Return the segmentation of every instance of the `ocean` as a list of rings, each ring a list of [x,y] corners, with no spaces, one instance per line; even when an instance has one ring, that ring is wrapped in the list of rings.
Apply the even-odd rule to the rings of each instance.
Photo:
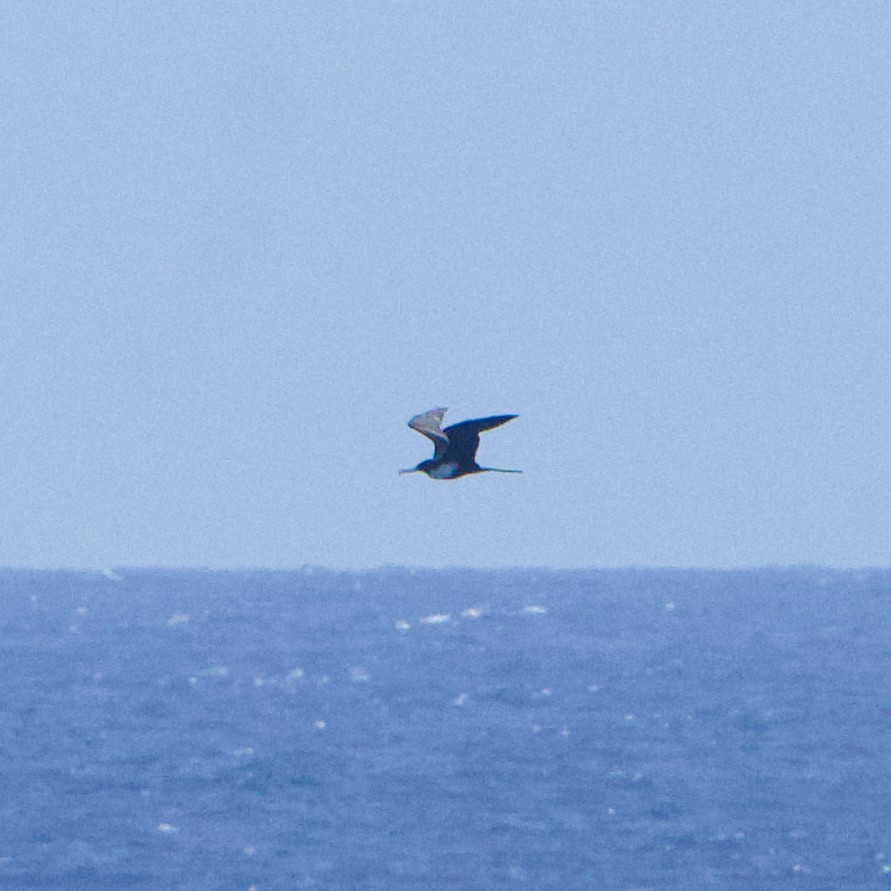
[[[604,889],[608,891],[891,889],[891,571],[760,570],[414,571],[397,568],[351,574],[321,570],[221,572],[118,569],[104,573],[0,571],[0,818],[0,889],[287,891],[294,889]]]

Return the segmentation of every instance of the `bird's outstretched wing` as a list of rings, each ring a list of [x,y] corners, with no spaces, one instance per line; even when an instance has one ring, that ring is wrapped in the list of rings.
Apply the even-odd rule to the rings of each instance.
[[[519,416],[516,415],[502,415],[464,421],[447,427],[443,432],[446,437],[449,448],[447,458],[461,461],[473,462],[479,443],[479,433],[499,426]]]
[[[436,408],[412,417],[408,422],[408,426],[430,439],[434,444],[435,450],[434,459],[439,460],[450,443],[448,437],[441,427],[442,420],[447,410],[446,408]]]

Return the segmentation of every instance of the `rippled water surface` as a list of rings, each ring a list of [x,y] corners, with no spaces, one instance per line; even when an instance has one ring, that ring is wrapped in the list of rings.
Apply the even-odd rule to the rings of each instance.
[[[107,574],[0,572],[0,667],[5,683],[0,705],[0,888],[285,891],[289,889],[777,889],[891,889],[891,573],[802,570],[716,573],[687,571],[495,572],[218,573],[118,570]]]

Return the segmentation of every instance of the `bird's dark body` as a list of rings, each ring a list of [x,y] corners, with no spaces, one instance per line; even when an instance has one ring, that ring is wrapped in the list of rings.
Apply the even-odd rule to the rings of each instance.
[[[455,479],[471,474],[490,471],[515,473],[519,471],[482,467],[476,461],[476,453],[480,443],[479,433],[497,427],[517,417],[513,414],[494,416],[460,422],[440,430],[438,422],[444,412],[435,411],[412,419],[410,426],[422,433],[433,441],[435,446],[434,458],[419,463],[414,470],[422,472],[435,479]],[[435,425],[431,426],[429,419],[432,414],[437,418]]]
[[[456,471],[449,479],[487,470],[476,463],[475,456],[480,443],[479,433],[499,426],[517,417],[516,415],[501,415],[479,419],[469,420],[451,425],[443,431],[448,438],[449,443],[441,459],[442,464],[456,463]]]

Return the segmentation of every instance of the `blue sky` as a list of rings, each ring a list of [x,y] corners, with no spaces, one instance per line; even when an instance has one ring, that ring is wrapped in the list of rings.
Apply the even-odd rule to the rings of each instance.
[[[9,0],[0,11],[0,98],[4,123],[0,211],[0,565],[25,566],[489,566],[744,565],[813,562],[844,566],[890,565],[891,211],[889,180],[891,6],[881,3],[530,2],[118,3],[39,4]],[[482,463],[524,469],[522,477],[491,474],[445,483],[396,473],[429,455],[429,443],[404,426],[411,414],[441,405],[451,408],[447,420],[517,412],[520,419],[483,437]]]

